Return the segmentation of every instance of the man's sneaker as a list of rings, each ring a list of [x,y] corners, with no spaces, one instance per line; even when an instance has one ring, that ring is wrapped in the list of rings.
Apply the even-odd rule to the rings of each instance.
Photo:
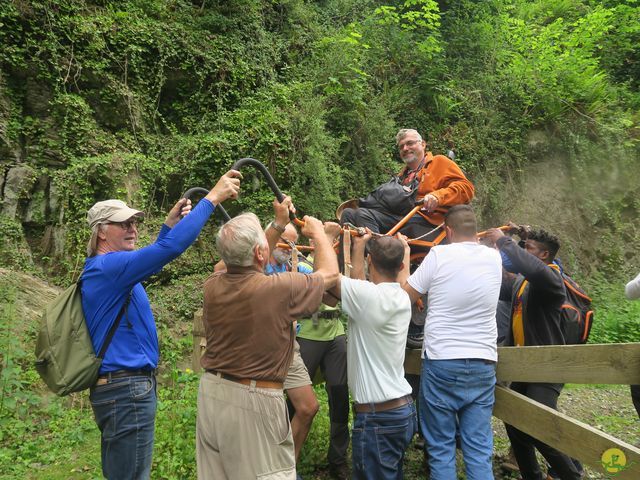
[[[549,464],[547,464],[547,480],[561,480],[561,478]],[[571,459],[579,474],[582,479],[585,475],[584,467],[582,466],[581,462],[576,459]]]
[[[349,480],[350,476],[349,469],[347,463],[343,463],[339,464],[329,464],[329,475],[332,479],[337,480]]]

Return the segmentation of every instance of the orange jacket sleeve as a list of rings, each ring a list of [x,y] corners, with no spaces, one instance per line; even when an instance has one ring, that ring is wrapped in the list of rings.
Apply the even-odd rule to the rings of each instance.
[[[474,195],[474,186],[466,177],[456,163],[445,156],[441,155],[435,155],[432,158],[421,171],[421,180],[418,189],[418,197],[421,198],[428,194],[434,195],[438,200],[440,206],[450,206],[469,203],[472,199]]]

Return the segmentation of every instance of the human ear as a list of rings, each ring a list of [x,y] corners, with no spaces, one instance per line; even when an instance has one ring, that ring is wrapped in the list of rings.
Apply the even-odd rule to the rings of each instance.
[[[453,241],[453,235],[454,235],[453,231],[450,227],[445,225],[445,227],[446,237],[451,241]]]
[[[264,265],[265,263],[265,258],[264,256],[260,245],[256,245],[254,248],[254,258],[260,265]]]

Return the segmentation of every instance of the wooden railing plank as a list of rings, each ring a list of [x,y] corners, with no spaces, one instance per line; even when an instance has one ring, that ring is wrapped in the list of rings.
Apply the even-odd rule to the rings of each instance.
[[[596,384],[640,384],[640,343],[623,344],[564,345],[558,346],[518,347],[499,347],[499,359],[496,373],[499,381],[505,381]]]
[[[499,381],[513,381],[536,382],[594,384],[640,384],[640,343],[622,344],[564,345],[558,346],[516,347],[498,347],[497,377]],[[407,349],[405,357],[405,372],[413,374],[420,374],[421,363],[420,350]]]
[[[498,418],[591,467],[597,472],[617,480],[638,480],[640,476],[640,449],[532,400],[518,393],[500,386],[496,386],[496,401],[493,414]],[[623,465],[619,459],[620,467],[606,471],[602,463],[603,454],[613,448],[618,449],[624,454],[626,459]]]

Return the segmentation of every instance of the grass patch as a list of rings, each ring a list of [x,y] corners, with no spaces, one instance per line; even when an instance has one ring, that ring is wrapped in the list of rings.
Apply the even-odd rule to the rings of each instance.
[[[603,279],[593,282],[595,286],[588,293],[593,294],[593,304],[595,315],[593,324],[588,343],[617,343],[640,342],[640,301],[629,301],[624,294],[624,284],[620,282],[614,282],[610,283]]]

